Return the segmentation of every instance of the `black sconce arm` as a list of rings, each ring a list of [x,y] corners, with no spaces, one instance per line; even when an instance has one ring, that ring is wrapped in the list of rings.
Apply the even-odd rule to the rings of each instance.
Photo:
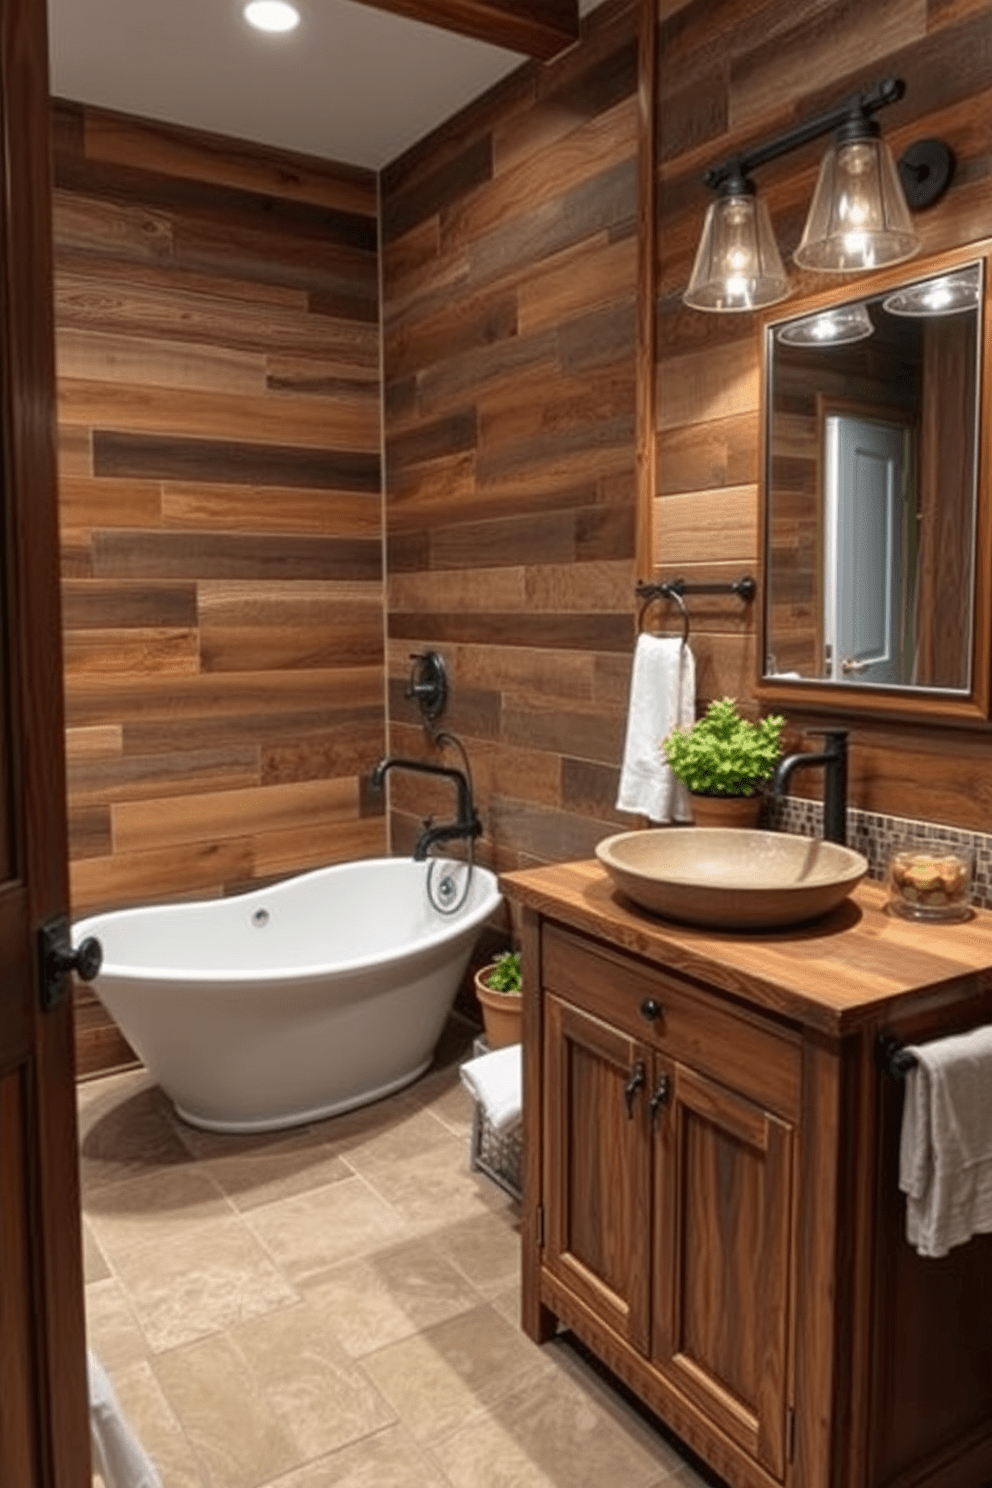
[[[742,184],[750,171],[847,124],[854,126],[862,133],[874,130],[867,122],[873,114],[885,106],[899,101],[905,95],[906,85],[902,79],[888,78],[852,97],[846,102],[750,150],[741,152],[707,171],[704,177],[706,185],[716,190],[727,189],[732,193],[748,187]]]

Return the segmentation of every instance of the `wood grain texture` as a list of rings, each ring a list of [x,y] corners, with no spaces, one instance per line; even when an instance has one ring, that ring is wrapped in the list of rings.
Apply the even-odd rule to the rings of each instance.
[[[411,651],[440,648],[449,670],[452,700],[444,721],[467,744],[485,830],[482,851],[503,866],[583,852],[617,824],[608,799],[621,753],[626,681],[607,695],[596,691],[597,661],[614,656],[626,678],[634,632],[638,160],[638,6],[612,1],[588,16],[581,44],[545,68],[525,67],[383,172],[384,394],[391,748],[423,748],[404,689]],[[393,798],[394,847],[410,833],[417,804],[399,790]]]
[[[63,588],[73,910],[234,891],[285,873],[384,849],[384,821],[366,814],[361,781],[384,750],[376,181],[371,173],[76,105],[53,106]],[[81,1011],[76,1041],[84,1070],[128,1053],[93,1006]]]
[[[672,3],[657,0],[657,244],[654,299],[657,331],[655,450],[657,469],[651,532],[654,573],[663,577],[705,575],[717,559],[757,560],[762,341],[757,317],[708,315],[688,310],[681,303],[710,195],[701,178],[708,167],[817,113],[884,76],[904,77],[907,93],[882,122],[895,154],[922,136],[945,139],[958,160],[954,181],[940,203],[915,217],[927,255],[981,241],[992,233],[992,203],[975,185],[992,171],[989,7],[964,0],[885,0],[871,8],[816,0],[795,8],[770,0]],[[984,830],[988,820],[985,769],[989,724],[911,729],[909,750],[901,736],[907,724],[846,717],[841,695],[831,693],[828,710],[810,694],[771,701],[805,727],[818,717],[849,724],[852,767],[850,801],[864,808]],[[794,642],[775,651],[778,667],[804,666],[819,655],[818,627],[809,582],[817,564],[817,537],[809,517],[816,435],[804,411],[797,408],[786,439],[771,455],[790,521],[781,530],[780,571],[790,575],[766,600]],[[702,600],[693,606],[699,699],[723,690],[747,701],[756,698],[759,600],[746,614],[744,634],[728,608],[724,625]],[[761,168],[757,179],[786,262],[801,232],[823,147],[817,142]],[[833,286],[790,265],[794,294],[799,298]],[[988,655],[983,620],[977,653],[984,678]],[[980,538],[980,561],[988,565],[987,546]],[[959,615],[947,627],[959,632]]]
[[[392,13],[445,28],[490,44],[547,60],[575,41],[579,33],[579,17],[577,0],[361,0],[361,2]]]
[[[539,1343],[553,1336],[555,1319],[571,1328],[733,1488],[766,1488],[777,1481],[814,1488],[841,1481],[855,1488],[914,1482],[922,1488],[984,1488],[992,1456],[990,1344],[984,1311],[975,1307],[992,1246],[981,1234],[934,1266],[906,1244],[904,1198],[897,1184],[903,1085],[878,1069],[875,1043],[882,1031],[912,1045],[974,1028],[992,1016],[990,915],[979,915],[969,943],[926,935],[913,952],[889,939],[880,885],[861,885],[847,923],[808,927],[775,950],[782,936],[709,935],[628,912],[595,861],[505,875],[501,881],[522,922],[525,972],[525,1150],[528,1154],[524,1195],[523,1327]],[[637,1328],[634,1304],[644,1277],[624,1268],[651,1226],[651,1327]],[[591,1066],[580,1095],[572,1090],[576,1051],[615,1069],[612,1083]],[[769,1000],[763,975],[775,963],[799,1001]],[[860,984],[848,977],[849,998],[837,996],[843,965],[867,970]],[[636,1214],[624,1195],[634,1173],[645,1203]],[[654,1148],[646,1173],[638,1144]]]

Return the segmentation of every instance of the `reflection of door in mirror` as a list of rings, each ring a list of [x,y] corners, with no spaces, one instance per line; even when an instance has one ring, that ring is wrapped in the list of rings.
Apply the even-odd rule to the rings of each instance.
[[[907,452],[913,429],[908,425],[833,412],[824,419],[824,676],[830,680],[847,680],[871,684],[908,682],[912,675],[916,540],[916,502],[906,474],[913,468]]]
[[[970,689],[977,463],[978,293],[954,313],[893,307],[891,292],[857,302],[868,329],[858,341],[817,344],[794,333],[823,317],[810,316],[768,327],[766,385],[768,415],[765,478],[765,677],[871,687],[923,688],[965,692]],[[977,267],[968,267],[977,285]]]

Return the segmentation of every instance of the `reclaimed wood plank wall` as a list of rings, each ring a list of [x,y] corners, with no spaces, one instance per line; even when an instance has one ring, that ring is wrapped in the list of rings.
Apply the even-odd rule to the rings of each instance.
[[[58,102],[54,106],[56,307],[71,890],[74,910],[230,892],[289,872],[386,850],[384,811],[361,784],[385,745],[376,176],[372,174]],[[103,1021],[83,999],[79,1019],[92,1030],[82,1061],[95,1054]]]
[[[608,2],[591,16],[580,44],[551,66],[529,65],[385,170],[382,178],[384,391],[391,751],[432,755],[405,693],[411,653],[437,649],[449,668],[453,699],[442,723],[465,740],[486,832],[482,851],[500,867],[587,855],[599,838],[631,821],[614,814],[633,638],[635,525],[635,359],[637,316],[637,5]],[[450,791],[425,789],[423,777],[393,776],[393,850],[405,849],[425,813],[451,814]]]
[[[992,5],[983,0],[883,0],[868,7],[813,0],[787,7],[774,0],[658,0],[656,141],[658,194],[656,444],[657,483],[651,519],[655,573],[710,579],[758,569],[760,344],[753,317],[688,311],[681,302],[710,194],[701,179],[707,167],[828,107],[887,75],[906,79],[907,97],[883,113],[883,128],[896,157],[916,138],[941,137],[952,147],[958,163],[951,189],[937,205],[915,216],[925,255],[980,240],[992,234]],[[992,822],[992,766],[988,730],[851,721],[851,802],[861,808],[987,830]],[[757,615],[732,600],[699,598],[692,605],[701,699],[727,692],[754,703]],[[825,143],[821,140],[756,172],[787,267],[800,236]],[[792,268],[798,294],[814,292],[817,280]],[[804,728],[822,720],[811,715],[793,720]]]

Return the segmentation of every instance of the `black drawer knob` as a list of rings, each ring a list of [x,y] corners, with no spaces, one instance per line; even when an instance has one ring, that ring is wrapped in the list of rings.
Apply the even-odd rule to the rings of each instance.
[[[653,1022],[660,1018],[662,1011],[662,1006],[655,998],[645,998],[640,1005],[640,1012],[646,1021]]]

